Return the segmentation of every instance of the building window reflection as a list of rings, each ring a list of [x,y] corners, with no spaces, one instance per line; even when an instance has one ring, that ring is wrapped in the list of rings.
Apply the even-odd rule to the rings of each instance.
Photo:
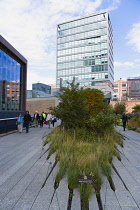
[[[0,110],[7,111],[16,111],[20,110],[19,96],[20,94],[20,76],[21,64],[19,63],[7,54],[2,50],[0,48]]]

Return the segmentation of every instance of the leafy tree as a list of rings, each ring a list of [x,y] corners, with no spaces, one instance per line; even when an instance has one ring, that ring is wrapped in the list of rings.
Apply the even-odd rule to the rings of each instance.
[[[87,128],[89,132],[89,130],[97,132],[102,134],[107,131],[107,128],[112,128],[112,126],[116,121],[117,120],[111,109],[108,105],[104,100],[104,95],[101,90],[86,88],[88,89],[79,88],[79,83],[75,84],[75,79],[73,79],[72,83],[68,83],[69,87],[65,88],[62,95],[59,95],[60,102],[58,106],[53,110],[55,115],[61,119],[62,120],[62,124],[60,124],[66,128],[66,129],[77,128]]]
[[[108,103],[104,102],[104,96],[103,92],[97,89],[92,89],[88,88],[84,90],[85,92],[86,101],[88,114],[89,118],[94,117],[101,111],[109,106],[106,104]]]
[[[121,115],[126,112],[126,103],[124,102],[117,102],[114,107],[114,110],[115,114],[120,114]]]
[[[75,79],[73,79],[72,83],[68,83],[69,86],[65,88],[63,88],[63,94],[61,95],[59,95],[60,102],[59,104],[54,110],[55,115],[61,119],[62,121],[62,127],[63,125],[66,129],[71,128],[80,127],[84,126],[84,122],[87,115],[86,106],[86,101],[84,96],[84,92],[83,88],[79,88],[79,83],[75,84]]]
[[[135,113],[140,112],[140,105],[138,104],[136,105],[133,107],[132,106],[133,111],[131,111]]]

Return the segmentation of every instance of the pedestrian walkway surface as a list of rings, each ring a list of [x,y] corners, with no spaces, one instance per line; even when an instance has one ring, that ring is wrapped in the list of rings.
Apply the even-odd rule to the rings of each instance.
[[[46,160],[49,150],[49,144],[42,148],[44,139],[44,138],[53,128],[49,129],[46,125],[42,128],[30,128],[29,133],[24,132],[20,135],[18,132],[0,137],[0,210],[81,210],[80,194],[78,189],[74,189],[71,205],[69,207],[68,202],[70,193],[68,188],[66,176],[62,179],[58,188],[55,192],[54,187],[54,182],[55,176],[59,167],[59,164],[55,164],[55,154],[52,155],[49,160]],[[140,134],[130,130],[123,131],[122,127],[117,127],[118,132],[125,136],[124,147],[117,146],[121,156],[121,162],[115,157],[113,161],[112,174],[112,181],[114,188],[111,187],[107,179],[104,177],[104,183],[100,192],[101,204],[99,209],[99,200],[97,201],[94,191],[89,201],[89,210],[97,210],[101,209],[106,210],[136,210],[140,209]]]

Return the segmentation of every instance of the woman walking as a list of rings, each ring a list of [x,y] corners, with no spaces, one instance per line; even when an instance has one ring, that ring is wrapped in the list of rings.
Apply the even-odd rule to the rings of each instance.
[[[19,133],[22,133],[23,129],[24,118],[20,112],[19,114],[16,122],[18,129]]]

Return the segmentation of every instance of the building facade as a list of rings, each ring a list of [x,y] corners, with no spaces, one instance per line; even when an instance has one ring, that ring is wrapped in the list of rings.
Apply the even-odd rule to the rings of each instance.
[[[41,91],[48,94],[51,94],[51,87],[52,86],[41,83],[34,83],[36,84],[32,84],[32,90],[36,90]]]
[[[41,83],[34,83],[36,84],[32,84],[32,90],[27,90],[27,98],[31,98],[46,97],[50,97],[51,95],[51,87],[52,86]]]
[[[0,35],[0,119],[10,118],[15,117],[17,117],[18,113],[22,111],[25,111],[26,107],[26,92],[27,72],[27,61],[15,48]]]
[[[127,90],[128,86],[127,83],[127,79],[122,79],[115,81],[113,85],[114,93],[112,99],[112,100],[125,101],[127,100]]]
[[[76,82],[80,83],[80,86],[86,86],[109,85],[114,82],[114,77],[113,54],[113,33],[111,23],[109,16],[107,12],[96,12],[96,13],[69,21],[57,25],[57,64],[56,87],[59,88],[62,86],[67,86],[67,82],[71,82],[74,76],[76,81]]]
[[[113,100],[126,101],[136,101],[140,100],[140,77],[130,77],[132,78],[122,79],[118,80],[114,82],[113,87],[115,93],[114,93],[112,98]]]
[[[127,96],[129,101],[140,100],[140,77],[134,77],[132,78],[128,78],[127,81],[128,87],[127,92]]]

